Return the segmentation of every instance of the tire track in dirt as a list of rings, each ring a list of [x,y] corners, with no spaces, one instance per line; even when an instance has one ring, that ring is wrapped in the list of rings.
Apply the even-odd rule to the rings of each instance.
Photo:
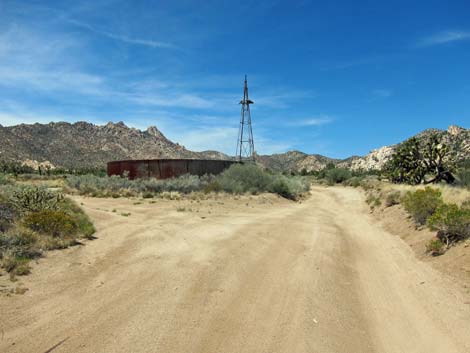
[[[257,204],[255,199],[232,200],[228,196],[208,217],[192,212],[176,212],[172,201],[139,206],[126,199],[85,199],[86,210],[98,225],[98,239],[82,247],[52,253],[35,268],[32,275],[22,279],[30,289],[24,296],[0,297],[3,337],[0,343],[0,352],[42,352],[61,342],[53,352],[156,352],[193,353],[270,352],[469,352],[470,309],[462,303],[467,299],[447,279],[416,259],[406,244],[379,227],[369,215],[361,193],[355,189],[314,187],[310,198],[302,203],[274,200]],[[132,213],[127,220],[115,213],[101,211],[114,208]]]

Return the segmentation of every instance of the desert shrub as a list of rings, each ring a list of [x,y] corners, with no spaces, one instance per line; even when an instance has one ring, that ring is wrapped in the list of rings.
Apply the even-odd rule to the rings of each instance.
[[[154,194],[152,192],[146,191],[142,193],[142,198],[147,199],[153,198],[154,196]]]
[[[12,225],[15,219],[16,213],[16,211],[12,204],[9,203],[0,199],[0,232],[6,232]]]
[[[381,185],[377,178],[374,176],[370,176],[366,177],[361,181],[360,186],[366,191],[380,190],[381,189]]]
[[[72,236],[77,233],[77,225],[73,217],[62,211],[43,210],[27,214],[23,219],[23,222],[26,227],[36,232],[49,235],[53,237],[63,237]]]
[[[362,182],[364,179],[363,177],[355,176],[354,176],[349,179],[348,179],[343,182],[344,185],[353,187],[357,187],[361,186]]]
[[[35,212],[47,210],[56,210],[59,208],[59,204],[64,200],[63,196],[59,193],[53,192],[48,190],[44,187],[22,187],[15,190],[11,198],[11,202],[19,211],[24,213],[31,212]]]
[[[18,257],[8,254],[2,258],[1,263],[1,267],[11,274],[11,277],[14,277],[16,275],[25,275],[30,273],[30,267],[28,263],[31,259]]]
[[[203,191],[206,194],[208,194],[212,192],[217,192],[215,193],[222,191],[222,186],[219,181],[215,180],[214,180],[205,185]]]
[[[424,190],[408,191],[402,199],[402,203],[406,211],[411,215],[415,222],[419,225],[424,225],[429,217],[436,211],[438,207],[442,205],[443,201],[442,200],[441,191],[427,186]]]
[[[376,207],[380,207],[382,203],[381,196],[374,193],[368,193],[366,199],[366,203],[373,209]]]
[[[9,185],[14,183],[12,179],[7,175],[5,174],[1,174],[0,172],[0,185]]]
[[[470,199],[467,200],[466,199],[463,203],[462,201],[461,208],[464,209],[470,209]]]
[[[431,253],[431,255],[436,256],[442,255],[445,251],[445,244],[439,239],[431,239],[426,245],[426,251],[429,253]]]
[[[455,184],[462,187],[470,188],[470,160],[466,160],[460,164],[460,166],[456,174],[456,180]]]
[[[428,220],[428,224],[431,229],[438,231],[438,238],[444,241],[448,244],[470,237],[470,208],[463,206],[462,208],[455,204],[442,204]]]
[[[151,198],[157,194],[166,195],[170,193],[181,193],[185,194],[202,191],[206,193],[224,191],[231,193],[242,193],[279,192],[284,195],[290,195],[289,198],[294,198],[309,189],[309,183],[305,177],[295,176],[285,176],[278,174],[271,174],[253,164],[235,164],[218,176],[206,175],[200,176],[187,174],[177,178],[157,180],[153,178],[130,180],[118,176],[106,177],[98,177],[93,175],[77,176],[71,176],[66,179],[66,185],[69,191],[78,193],[83,195],[115,197],[141,195],[146,198]]]
[[[246,192],[255,193],[265,191],[266,192],[271,181],[271,176],[260,168],[254,164],[234,164],[222,173],[218,179],[223,190],[234,193],[242,193]]]
[[[328,163],[327,163],[325,167],[322,169],[318,171],[313,173],[318,179],[326,179],[326,176],[329,170],[335,169],[335,164],[330,162]]]
[[[281,178],[277,178],[277,179],[273,181],[270,185],[270,188],[271,192],[275,193],[285,198],[290,199],[295,199],[296,195],[292,193],[290,188],[285,180]]]
[[[188,193],[202,190],[203,184],[201,178],[196,175],[187,174],[176,178],[166,179],[160,180],[156,180],[157,183],[161,185],[162,191],[169,191],[167,192],[175,191],[183,193]]]
[[[25,275],[30,272],[30,268],[28,264],[30,260],[41,256],[41,250],[37,243],[37,237],[33,232],[25,231],[12,230],[6,233],[0,233],[0,267],[4,269],[13,277],[16,275]]]
[[[297,199],[301,195],[307,192],[310,188],[310,184],[307,178],[299,176],[288,177],[281,175],[273,175],[271,185],[269,191],[277,194],[283,197],[293,200]]]
[[[25,165],[23,165],[19,162],[11,161],[7,161],[1,160],[0,163],[0,173],[18,175],[18,174],[27,173],[33,173],[34,169]]]
[[[328,169],[325,176],[327,180],[330,184],[335,184],[344,182],[352,177],[352,173],[349,169],[341,168]]]
[[[37,241],[37,235],[30,231],[22,231],[15,229],[16,230],[11,230],[5,233],[0,233],[0,258],[2,258],[7,254],[25,258],[34,258],[40,255],[40,252],[35,245]]]
[[[9,272],[12,276],[27,274],[31,270],[27,262],[41,255],[43,250],[64,248],[77,243],[76,239],[80,237],[90,237],[95,231],[92,223],[84,212],[71,200],[65,198],[61,195],[43,188],[29,187],[20,187],[13,185],[0,187],[0,267]]]
[[[203,178],[190,174],[176,178],[160,180],[154,179],[141,179],[129,180],[126,178],[118,176],[104,177],[100,177],[93,175],[75,176],[67,177],[66,184],[69,189],[78,191],[78,193],[84,195],[116,197],[127,196],[127,197],[145,193],[147,199],[154,196],[157,193],[176,191],[187,193],[200,190],[205,182]]]
[[[257,166],[253,164],[234,164],[215,179],[220,183],[221,188],[225,191],[232,193],[241,193],[248,192],[254,194],[262,192],[268,192],[275,193],[283,197],[290,199],[295,199],[303,193],[309,190],[309,183],[305,177],[297,176],[288,176],[280,174],[271,174]]]
[[[69,176],[66,180],[66,186],[74,190],[77,190],[79,194],[86,195],[90,195],[94,193],[95,195],[110,196],[113,194],[118,194],[123,192],[123,190],[129,190],[131,189],[135,192],[140,192],[144,189],[139,189],[139,185],[130,180],[119,176],[101,177],[94,175],[75,175],[73,176]]]
[[[401,192],[399,191],[392,191],[388,193],[385,198],[385,205],[386,207],[390,207],[394,205],[400,204],[401,194]]]

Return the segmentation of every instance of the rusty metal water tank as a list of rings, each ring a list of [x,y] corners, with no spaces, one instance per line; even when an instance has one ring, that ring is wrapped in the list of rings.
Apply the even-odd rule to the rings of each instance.
[[[129,179],[142,178],[152,178],[163,179],[177,177],[185,174],[200,175],[211,174],[216,175],[222,172],[233,164],[239,162],[226,160],[210,160],[188,159],[153,159],[149,160],[132,160],[114,161],[107,163],[107,172],[108,176],[116,175],[123,176],[127,172]]]

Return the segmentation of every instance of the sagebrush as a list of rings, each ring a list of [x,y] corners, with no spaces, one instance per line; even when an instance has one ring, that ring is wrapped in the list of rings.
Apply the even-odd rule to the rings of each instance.
[[[413,191],[408,191],[402,199],[402,203],[406,211],[411,215],[415,222],[419,225],[424,225],[428,219],[443,203],[441,191],[437,189],[429,187],[424,188],[426,189]]]
[[[265,192],[274,193],[289,199],[295,199],[309,190],[309,182],[306,177],[298,176],[289,176],[270,173],[254,164],[249,163],[245,164],[234,164],[218,176],[208,175],[200,176],[187,174],[177,178],[157,180],[153,178],[130,180],[124,177],[115,176],[107,177],[99,177],[94,175],[78,176],[71,176],[65,181],[69,192],[76,192],[80,194],[101,197],[140,196],[148,198],[161,194],[172,192],[187,194],[193,192],[218,192],[222,191],[235,194],[248,193],[255,194]]]
[[[59,193],[51,191],[44,187],[36,187],[13,185],[0,187],[0,237],[0,267],[9,272],[11,276],[29,274],[29,261],[41,256],[44,250],[64,248],[77,243],[79,238],[91,238],[95,230],[93,224],[82,210],[76,204]]]

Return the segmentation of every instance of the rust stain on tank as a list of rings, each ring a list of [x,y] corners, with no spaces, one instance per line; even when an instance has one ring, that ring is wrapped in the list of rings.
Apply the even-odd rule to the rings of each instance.
[[[239,162],[226,160],[209,160],[187,159],[154,159],[150,160],[134,160],[114,161],[107,163],[107,172],[108,176],[116,175],[123,176],[127,174],[129,179],[144,178],[151,178],[164,179],[176,177],[186,174],[197,175],[201,176],[207,174],[219,174],[232,165]]]

